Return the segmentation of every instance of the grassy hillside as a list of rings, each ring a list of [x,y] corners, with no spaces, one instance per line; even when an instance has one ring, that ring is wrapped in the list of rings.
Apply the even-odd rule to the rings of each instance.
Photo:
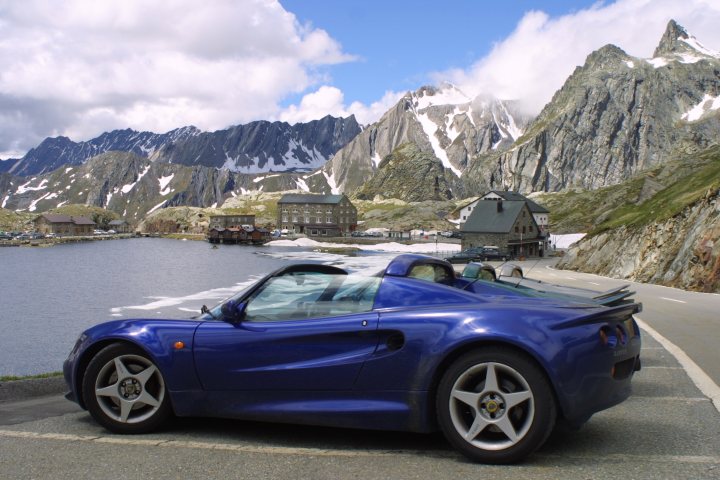
[[[720,146],[715,146],[701,152],[685,156],[659,167],[643,172],[621,184],[602,188],[594,191],[572,191],[557,193],[535,194],[532,198],[550,210],[550,230],[555,233],[587,232],[592,235],[624,225],[631,228],[637,228],[673,217],[708,194],[720,189]]]
[[[26,223],[30,221],[38,215],[35,214],[24,212],[19,213],[2,208],[0,208],[0,231],[21,231],[26,229]]]

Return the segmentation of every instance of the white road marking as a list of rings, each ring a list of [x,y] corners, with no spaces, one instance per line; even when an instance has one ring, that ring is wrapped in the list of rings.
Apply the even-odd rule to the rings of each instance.
[[[671,298],[663,297],[658,297],[658,298],[669,301],[674,302],[686,304],[688,302],[684,301]]]
[[[642,366],[642,370],[658,369],[669,370],[682,370],[682,367],[661,366],[660,366]],[[645,350],[647,349],[642,349]]]
[[[600,284],[595,282],[587,282],[593,285],[600,286]]]
[[[578,280],[574,277],[567,276],[564,278],[575,281]]]
[[[419,456],[427,452],[408,450],[379,450],[375,451],[367,450],[334,450],[307,448],[257,446],[223,443],[164,440],[163,439],[149,440],[132,437],[125,438],[34,432],[28,431],[0,430],[0,438],[11,438],[24,439],[115,444],[147,447],[200,449],[262,454],[298,455],[336,457],[396,457],[401,454]],[[605,461],[622,462],[636,464],[640,462],[660,464],[675,463],[698,464],[720,464],[720,456],[664,455],[605,454],[601,458]],[[598,459],[596,455],[558,455],[537,453],[537,456],[552,458]],[[453,458],[457,458],[457,454],[450,451],[433,451],[431,455]]]
[[[700,391],[711,400],[718,412],[720,412],[720,388],[684,351],[664,337],[637,316],[635,316],[637,324],[674,356]]]
[[[72,442],[85,442],[126,445],[150,447],[169,447],[199,449],[224,450],[238,452],[269,454],[320,456],[353,457],[395,456],[399,454],[416,454],[416,452],[410,451],[332,450],[313,448],[279,447],[222,443],[182,441],[160,439],[152,440],[129,437],[125,438],[51,433],[43,433],[24,431],[0,430],[0,438],[23,438],[49,440],[58,440]],[[441,452],[449,456],[455,456],[449,453]]]

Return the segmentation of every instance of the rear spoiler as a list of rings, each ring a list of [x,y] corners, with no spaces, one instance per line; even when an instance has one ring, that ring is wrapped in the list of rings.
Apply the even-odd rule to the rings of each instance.
[[[559,330],[576,326],[597,323],[619,323],[624,321],[633,315],[642,312],[642,303],[629,303],[622,305],[602,308],[598,311],[572,319],[560,322],[551,326],[551,330]]]

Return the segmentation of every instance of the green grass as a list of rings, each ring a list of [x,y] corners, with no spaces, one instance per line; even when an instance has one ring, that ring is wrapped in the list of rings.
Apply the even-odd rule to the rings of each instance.
[[[585,232],[594,235],[623,226],[630,228],[640,228],[646,225],[666,220],[682,212],[682,210],[701,199],[709,192],[717,191],[720,187],[720,145],[692,155],[686,155],[658,167],[644,171],[620,184],[606,187],[591,191],[570,191],[538,195],[533,199],[550,210],[550,230],[554,233],[564,233]],[[645,185],[654,187],[647,193],[642,193]]]
[[[0,382],[16,381],[20,380],[37,379],[50,378],[59,377],[63,375],[63,373],[59,371],[55,371],[57,372],[52,372],[40,374],[24,376],[16,376],[12,375],[4,376],[0,376]]]
[[[681,213],[683,209],[697,202],[710,192],[720,190],[720,155],[717,155],[704,165],[698,165],[694,171],[688,175],[677,179],[675,182],[658,192],[646,201],[639,205],[623,205],[614,210],[606,220],[598,225],[591,233],[595,234],[622,226],[626,226],[632,228],[666,220]]]

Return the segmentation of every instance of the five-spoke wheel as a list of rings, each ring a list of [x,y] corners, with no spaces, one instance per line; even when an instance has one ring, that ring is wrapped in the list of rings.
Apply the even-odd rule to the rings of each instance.
[[[83,397],[88,410],[98,423],[112,431],[120,433],[140,433],[152,430],[169,416],[170,408],[164,380],[160,371],[154,363],[141,351],[128,345],[113,344],[100,351],[88,365],[83,381]]]
[[[438,420],[441,428],[450,442],[464,454],[473,459],[488,463],[511,463],[523,458],[540,446],[548,436],[555,423],[556,409],[552,393],[544,375],[532,360],[522,355],[500,348],[487,348],[462,356],[449,367],[439,385],[437,399]]]

